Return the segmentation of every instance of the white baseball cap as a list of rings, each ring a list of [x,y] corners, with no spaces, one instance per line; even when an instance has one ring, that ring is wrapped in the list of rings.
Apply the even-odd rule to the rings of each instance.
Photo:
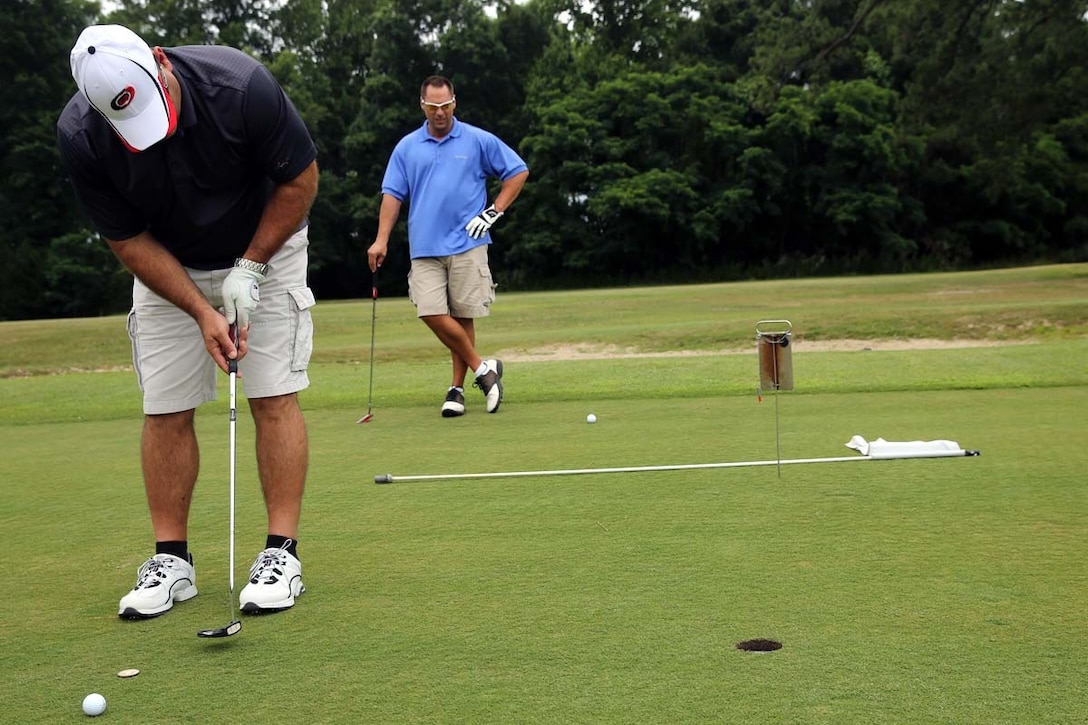
[[[120,25],[95,25],[83,29],[70,54],[72,74],[79,88],[91,104],[107,121],[131,151],[142,151],[167,137],[176,128],[177,114],[174,105],[160,79],[159,69],[149,46],[134,32]]]

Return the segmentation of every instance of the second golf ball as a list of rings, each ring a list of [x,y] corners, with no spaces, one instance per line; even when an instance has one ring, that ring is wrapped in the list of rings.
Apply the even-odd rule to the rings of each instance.
[[[591,413],[586,417],[586,422],[591,424],[596,422],[597,418],[595,414]]]
[[[86,696],[82,703],[82,708],[86,715],[93,716],[101,715],[106,710],[106,700],[101,694],[93,693]]]

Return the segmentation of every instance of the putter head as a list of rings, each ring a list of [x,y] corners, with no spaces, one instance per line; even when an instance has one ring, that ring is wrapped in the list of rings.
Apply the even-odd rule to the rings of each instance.
[[[357,421],[357,424],[360,424],[370,422],[372,418],[372,413],[369,412],[366,414]]]
[[[197,636],[201,638],[221,638],[231,636],[239,632],[242,627],[242,623],[238,620],[235,620],[223,628],[204,630],[198,631]]]

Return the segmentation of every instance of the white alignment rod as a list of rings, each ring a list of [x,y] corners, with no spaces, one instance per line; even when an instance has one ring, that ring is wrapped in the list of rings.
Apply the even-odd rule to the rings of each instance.
[[[419,481],[543,476],[664,471],[798,464],[838,462],[888,460],[914,458],[938,458],[976,456],[980,454],[975,450],[951,450],[946,451],[909,452],[880,457],[858,456],[773,460],[717,463],[605,468],[544,470],[533,471],[395,476],[388,474],[375,476],[375,483],[386,483]]]

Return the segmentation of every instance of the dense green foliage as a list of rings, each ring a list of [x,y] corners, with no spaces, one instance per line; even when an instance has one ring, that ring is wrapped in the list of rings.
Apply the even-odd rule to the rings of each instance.
[[[312,213],[312,283],[321,298],[359,298],[370,290],[364,255],[376,229],[382,171],[395,141],[423,121],[415,100],[421,78],[438,71],[455,80],[461,119],[493,130],[521,152],[531,167],[531,181],[496,233],[492,264],[504,289],[951,268],[1088,259],[1088,0],[976,0],[952,5],[941,0],[636,0],[631,2],[432,0],[135,0],[107,14],[89,0],[12,0],[3,4],[5,102],[0,113],[0,243],[8,254],[0,276],[0,319],[102,314],[125,307],[127,278],[80,213],[59,166],[53,142],[55,118],[73,90],[67,53],[82,25],[102,21],[126,23],[153,44],[224,43],[241,47],[272,67],[307,121],[320,148],[321,189]],[[396,231],[382,293],[401,293],[408,262],[404,223]]]

